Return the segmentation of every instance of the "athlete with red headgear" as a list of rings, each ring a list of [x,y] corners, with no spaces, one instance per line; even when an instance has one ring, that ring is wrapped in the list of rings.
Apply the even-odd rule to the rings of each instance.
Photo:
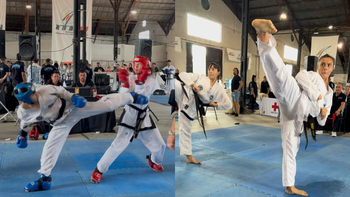
[[[108,168],[114,161],[134,139],[134,138],[139,137],[146,147],[150,150],[151,154],[146,156],[149,166],[155,171],[163,171],[164,169],[161,164],[165,149],[165,144],[156,125],[149,114],[147,107],[147,104],[142,105],[136,104],[130,104],[125,106],[122,114],[118,123],[119,127],[117,135],[115,139],[97,164],[97,166],[91,176],[91,182],[96,183],[100,183],[103,173],[107,172]],[[149,99],[155,88],[155,82],[153,78],[149,77],[151,74],[147,57],[143,56],[137,56],[133,61],[133,71],[136,75],[129,75],[127,70],[123,69],[118,71],[118,76],[121,84],[120,93],[125,93],[131,91],[144,95]]]

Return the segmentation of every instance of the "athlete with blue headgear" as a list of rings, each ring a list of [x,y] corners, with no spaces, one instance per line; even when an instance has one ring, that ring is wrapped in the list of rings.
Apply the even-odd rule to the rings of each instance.
[[[48,190],[51,186],[51,171],[55,165],[62,148],[70,131],[74,125],[82,119],[85,118],[114,110],[125,105],[133,103],[140,104],[148,104],[148,99],[144,96],[140,95],[133,92],[117,94],[110,94],[95,102],[87,102],[85,98],[71,93],[67,91],[61,86],[55,86],[51,85],[43,86],[36,90],[34,86],[30,83],[19,83],[14,90],[14,95],[21,103],[17,112],[18,116],[21,120],[20,131],[16,143],[19,148],[25,148],[28,146],[27,139],[27,133],[31,124],[40,121],[44,121],[50,123],[53,127],[47,140],[44,146],[40,162],[41,162],[41,167],[38,172],[41,174],[39,180],[30,183],[25,186],[26,191]]]

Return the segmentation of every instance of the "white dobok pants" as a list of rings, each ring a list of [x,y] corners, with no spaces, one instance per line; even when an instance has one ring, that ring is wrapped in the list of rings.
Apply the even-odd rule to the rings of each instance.
[[[46,176],[50,175],[52,170],[56,163],[59,155],[66,140],[66,139],[74,125],[82,119],[99,114],[113,111],[118,108],[133,102],[133,97],[128,93],[123,93],[119,94],[112,94],[105,96],[97,102],[88,102],[84,108],[74,108],[67,116],[63,121],[53,127],[49,134],[49,136],[44,146],[40,162],[41,162],[41,167],[37,172]]]

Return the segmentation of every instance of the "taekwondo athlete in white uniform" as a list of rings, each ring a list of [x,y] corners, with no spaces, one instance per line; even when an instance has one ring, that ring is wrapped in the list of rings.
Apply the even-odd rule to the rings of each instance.
[[[176,87],[174,87],[175,79],[175,66],[171,65],[171,60],[168,60],[167,62],[167,66],[165,66],[162,70],[162,71],[166,76],[166,80],[165,84],[166,93],[169,94],[172,92],[170,91]]]
[[[184,82],[182,84],[179,80],[175,80],[175,99],[178,106],[179,134],[179,139],[180,155],[186,155],[187,159],[187,163],[201,164],[201,162],[194,159],[192,155],[191,134],[192,122],[196,114],[196,107],[195,96],[193,91],[197,92],[199,98],[204,104],[208,104],[214,107],[219,110],[227,110],[232,108],[232,103],[229,97],[226,93],[224,89],[219,83],[220,68],[218,64],[214,63],[210,63],[208,67],[208,77],[202,74],[195,73],[188,73],[184,72],[179,74],[179,78]]]
[[[147,104],[148,100],[145,96],[139,95],[133,92],[129,93],[113,94],[108,95],[96,102],[87,102],[85,98],[71,93],[67,91],[61,86],[57,86],[49,85],[43,86],[36,90],[34,86],[30,83],[20,83],[15,87],[14,92],[15,96],[21,103],[17,112],[18,116],[21,120],[20,129],[20,134],[18,135],[16,143],[19,148],[26,148],[28,144],[27,141],[27,133],[31,124],[42,121],[50,123],[53,127],[44,146],[41,158],[40,160],[41,166],[38,172],[41,176],[38,180],[28,184],[25,187],[25,191],[29,192],[30,191],[47,190],[51,188],[51,172],[55,165],[62,148],[71,129],[74,125],[82,119],[85,118],[103,113],[112,111],[118,108],[131,103]]]
[[[262,65],[272,90],[277,98],[281,114],[280,119],[283,154],[282,167],[282,183],[285,188],[285,193],[290,194],[295,194],[305,196],[309,196],[304,190],[299,190],[295,187],[296,161],[296,156],[299,149],[300,139],[300,135],[302,132],[302,125],[309,114],[313,117],[315,117],[320,125],[324,125],[327,117],[329,115],[332,102],[333,91],[328,85],[328,80],[329,76],[333,70],[334,59],[327,54],[321,57],[317,67],[318,73],[310,71],[301,71],[294,79],[288,72],[284,64],[275,47],[277,42],[271,34],[277,32],[277,30],[270,20],[256,19],[251,24],[256,29],[258,36],[258,40],[257,45]]]
[[[156,125],[149,114],[147,104],[130,104],[125,106],[122,114],[118,123],[119,127],[117,135],[115,139],[97,164],[97,166],[92,173],[91,178],[91,183],[100,183],[102,176],[102,174],[107,172],[108,168],[133,140],[138,136],[146,147],[150,150],[151,154],[146,156],[149,166],[155,171],[164,171],[162,164],[165,148],[165,143]],[[135,91],[136,93],[144,95],[148,98],[151,96],[155,88],[155,82],[151,76],[151,71],[149,65],[149,60],[144,56],[137,56],[133,61],[133,69],[134,75],[129,75],[127,70],[122,69],[118,71],[118,75],[120,82],[122,85],[120,92],[124,92]]]

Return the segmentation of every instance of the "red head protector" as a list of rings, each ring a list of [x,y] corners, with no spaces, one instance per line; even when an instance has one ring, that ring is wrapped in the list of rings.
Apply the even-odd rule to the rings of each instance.
[[[139,62],[142,64],[142,68],[141,69],[147,68],[148,70],[149,68],[149,61],[147,57],[143,56],[137,56],[137,57],[133,59],[133,70],[136,74],[135,70],[136,64],[134,63]]]

